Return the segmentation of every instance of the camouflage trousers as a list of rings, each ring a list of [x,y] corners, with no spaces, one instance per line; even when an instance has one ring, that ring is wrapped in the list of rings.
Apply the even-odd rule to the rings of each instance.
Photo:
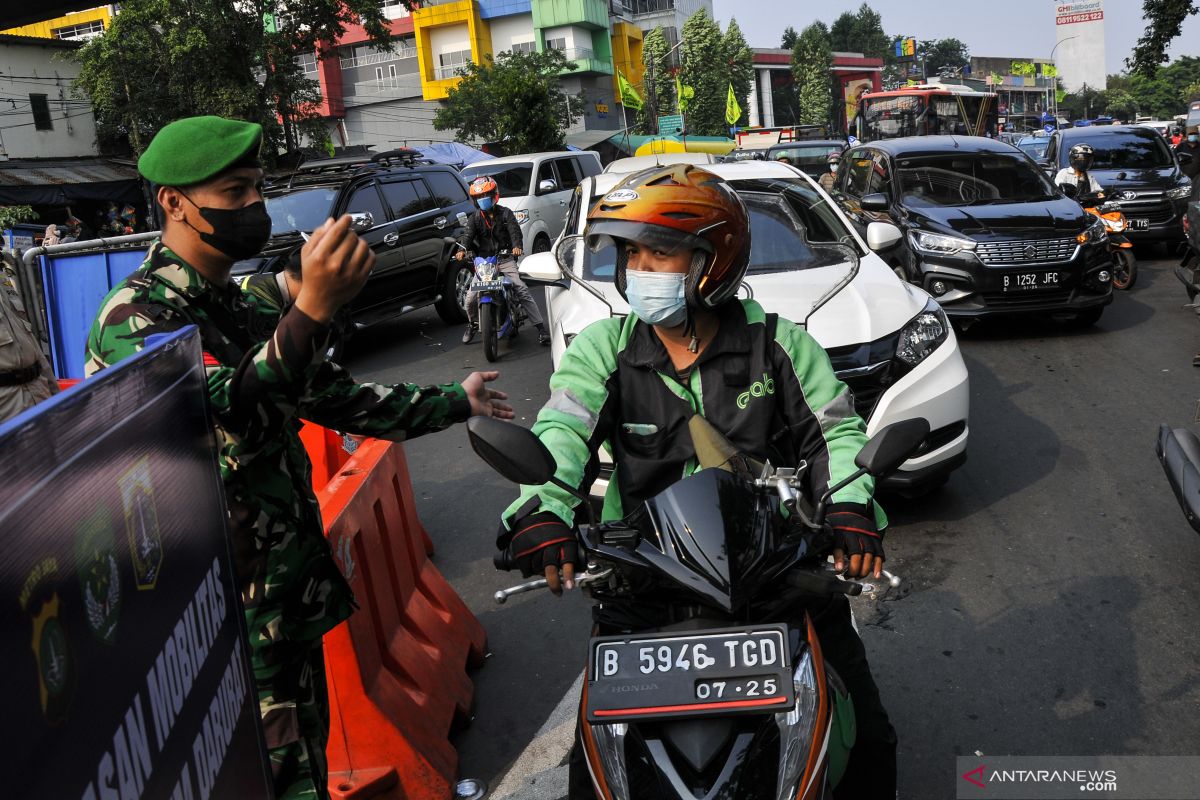
[[[308,800],[312,798],[328,798],[327,778],[328,770],[325,749],[329,732],[329,707],[322,646],[319,638],[309,649],[300,652],[284,663],[274,662],[268,670],[252,655],[258,693],[260,710],[271,766],[276,796],[279,800]]]

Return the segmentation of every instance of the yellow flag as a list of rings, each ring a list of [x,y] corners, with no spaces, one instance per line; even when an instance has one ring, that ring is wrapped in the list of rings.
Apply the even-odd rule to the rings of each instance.
[[[731,82],[728,89],[726,113],[725,114],[727,123],[731,126],[735,125],[742,115],[742,110],[738,104]]]
[[[694,95],[694,89],[692,86],[682,85],[676,73],[675,81],[677,104],[677,111],[681,114],[685,113]]]
[[[617,73],[622,105],[631,110],[638,111],[643,108],[643,100],[634,88],[618,70]]]

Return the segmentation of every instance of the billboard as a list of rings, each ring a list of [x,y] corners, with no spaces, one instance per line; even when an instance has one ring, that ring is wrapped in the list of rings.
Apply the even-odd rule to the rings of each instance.
[[[6,542],[0,557],[0,689],[4,709],[2,759],[9,776],[5,798],[151,799],[264,798],[272,796],[240,600],[229,549],[224,501],[206,405],[206,386],[197,329],[192,326],[0,426],[0,526]]]
[[[1107,85],[1104,0],[1054,0],[1056,34],[1055,61],[1064,87],[1071,92],[1076,92],[1086,85],[1092,89],[1105,90]]]

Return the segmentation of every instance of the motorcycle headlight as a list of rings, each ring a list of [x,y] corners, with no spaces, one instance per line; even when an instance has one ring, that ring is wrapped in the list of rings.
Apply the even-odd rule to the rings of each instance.
[[[519,224],[523,225],[529,220],[529,215],[527,211],[523,210],[518,210],[514,212],[514,215]]]
[[[949,335],[949,324],[945,313],[938,303],[931,299],[920,313],[901,330],[895,356],[912,368],[926,359]]]
[[[780,735],[780,758],[779,762],[776,800],[794,800],[799,794],[800,788],[798,784],[803,776],[816,727],[819,696],[811,650],[806,648],[802,655],[794,673],[796,704],[794,708],[786,713],[775,714],[775,719]]]
[[[927,253],[941,255],[954,255],[964,251],[975,251],[977,242],[950,236],[916,231],[910,234],[910,239],[915,249]]]
[[[1190,178],[1185,178],[1186,183],[1172,189],[1167,190],[1165,193],[1166,198],[1172,200],[1187,199],[1190,195],[1192,191],[1192,187]]]

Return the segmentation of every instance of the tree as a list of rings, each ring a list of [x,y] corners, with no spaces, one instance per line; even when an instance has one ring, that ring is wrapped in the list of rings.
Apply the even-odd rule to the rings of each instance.
[[[324,124],[315,111],[320,99],[318,83],[307,78],[296,58],[314,55],[317,49],[337,40],[349,24],[362,24],[375,47],[386,48],[390,39],[377,0],[346,0],[316,3],[305,0],[246,0],[237,4],[221,0],[126,0],[106,31],[74,53],[81,66],[74,91],[92,99],[101,146],[131,149],[140,155],[156,131],[170,121],[187,116],[209,114],[241,118],[263,124],[267,141],[263,156],[272,162],[280,144],[293,150],[305,135],[319,143],[327,139]]]
[[[721,30],[702,7],[688,18],[681,30],[681,82],[694,88],[695,94],[689,105],[686,118],[686,129],[691,135],[718,136],[727,134],[725,113],[729,74],[724,56]]]
[[[861,52],[867,57],[886,58],[887,54],[892,52],[892,39],[883,30],[881,15],[864,2],[856,12],[843,12],[835,21],[830,29],[830,46],[832,51],[853,52]]]
[[[797,41],[792,57],[792,70],[798,92],[799,124],[829,124],[832,99],[831,84],[832,52],[830,46],[829,31],[823,23],[815,22],[804,29]]]
[[[38,215],[31,206],[25,205],[17,205],[15,206],[0,206],[0,230],[8,229],[18,224],[36,219]]]
[[[961,41],[955,38],[946,38],[922,43],[920,47],[920,54],[922,59],[926,77],[937,76],[942,69],[947,68],[959,71],[971,61],[968,47]]]
[[[853,12],[845,11],[837,17],[830,27],[830,46],[832,51],[856,52],[857,42],[858,17]]]
[[[1139,112],[1139,107],[1133,96],[1128,92],[1120,90],[1115,91],[1111,89],[1105,92],[1105,110],[1108,115],[1127,121],[1133,121]]]
[[[722,40],[722,47],[725,61],[728,65],[728,80],[732,85],[739,107],[743,109],[743,116],[738,122],[739,127],[746,124],[750,92],[755,76],[752,51],[748,45],[735,19],[731,18]]]
[[[434,118],[433,124],[436,130],[455,130],[459,139],[504,143],[506,150],[513,153],[532,152],[560,149],[572,118],[584,113],[583,94],[569,95],[562,91],[558,76],[564,71],[576,68],[561,50],[549,49],[542,53],[505,51],[481,64],[469,63],[459,70],[462,80],[448,92],[448,96]]]
[[[1126,66],[1133,72],[1149,77],[1153,76],[1161,64],[1167,61],[1167,51],[1172,41],[1180,35],[1184,21],[1190,16],[1200,12],[1200,6],[1192,0],[1143,0],[1143,17],[1149,23],[1144,33],[1139,39],[1130,57],[1125,60]]]
[[[785,28],[781,38],[781,49],[792,50],[794,47],[799,34],[793,27],[789,25]]]
[[[670,75],[669,53],[670,47],[662,27],[658,26],[644,36],[643,44],[644,86],[643,108],[638,117],[638,127],[645,135],[654,135],[658,133],[657,124],[658,115],[674,112],[674,87]]]

